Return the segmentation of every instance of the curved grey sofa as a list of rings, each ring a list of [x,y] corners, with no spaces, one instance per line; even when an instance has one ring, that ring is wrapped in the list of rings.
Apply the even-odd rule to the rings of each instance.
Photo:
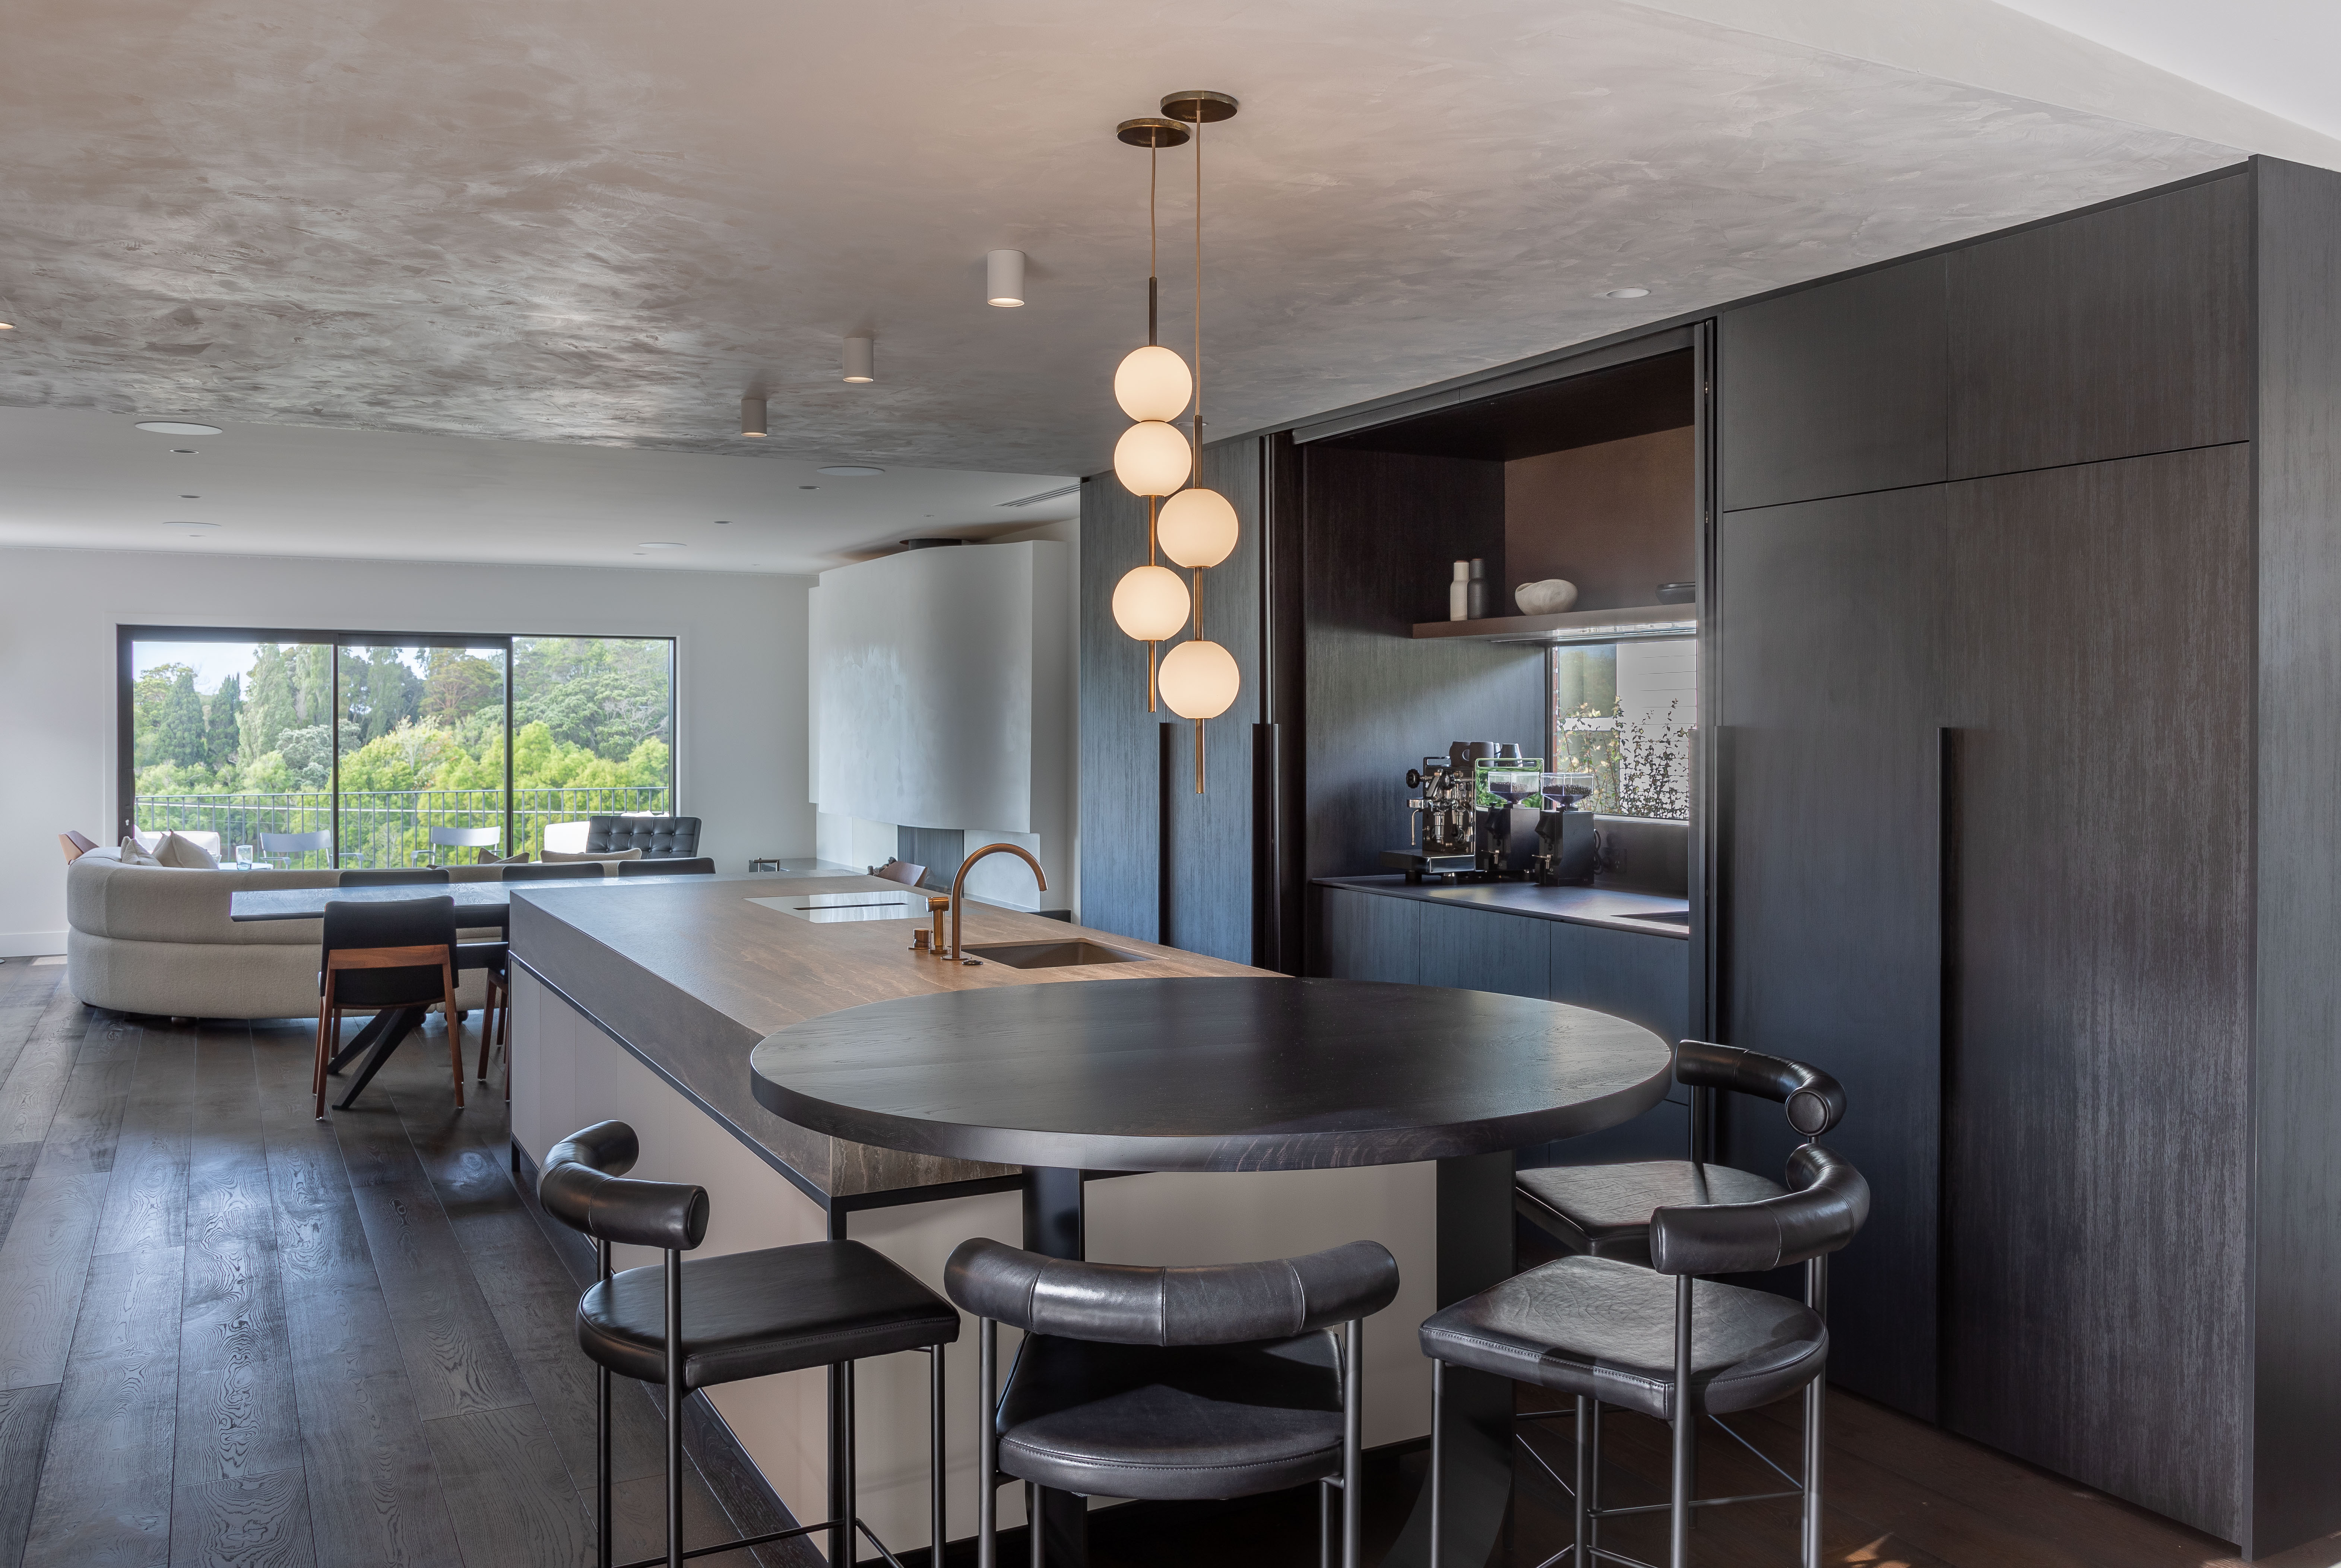
[[[127,865],[102,849],[67,864],[67,985],[85,1004],[136,1014],[223,1019],[315,1017],[321,920],[234,923],[229,919],[229,896],[237,889],[334,886],[338,879],[333,871],[217,871]],[[458,1004],[475,1009],[484,1003],[484,973],[469,970],[459,976]],[[496,880],[501,873],[493,865],[450,868],[453,881]],[[489,940],[499,934],[492,929],[463,932],[466,940]]]

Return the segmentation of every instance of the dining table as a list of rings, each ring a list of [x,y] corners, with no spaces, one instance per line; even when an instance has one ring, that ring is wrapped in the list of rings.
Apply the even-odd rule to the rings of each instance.
[[[1053,1258],[1083,1258],[1083,1181],[1112,1172],[1294,1171],[1435,1161],[1437,1303],[1443,1308],[1513,1273],[1513,1151],[1616,1126],[1656,1106],[1671,1083],[1672,1051],[1655,1033],[1613,1015],[1546,1000],[1426,986],[1335,979],[1232,976],[1092,979],[898,997],[809,1018],[766,1035],[749,1055],[752,1094],[771,1112],[830,1136],[901,1151],[1023,1166],[1022,1244]],[[1446,1563],[1485,1563],[1511,1499],[1514,1403],[1506,1379],[1450,1368],[1439,1433],[1447,1476],[1439,1524]],[[1041,1524],[1051,1564],[1087,1562],[1086,1500],[1043,1491]],[[1387,1563],[1427,1563],[1432,1525],[1426,1487]]]
[[[507,925],[512,893],[605,886],[615,888],[707,881],[705,876],[619,876],[594,874],[505,884],[502,880],[439,883],[426,882],[345,887],[327,886],[238,889],[230,895],[230,921],[241,923],[323,918],[328,903],[380,904],[444,895],[453,898],[459,929]],[[328,1073],[335,1076],[363,1053],[365,1059],[335,1108],[347,1111],[393,1054],[428,1015],[429,1006],[387,1008],[374,1014],[347,1044],[340,1046],[328,1063]]]

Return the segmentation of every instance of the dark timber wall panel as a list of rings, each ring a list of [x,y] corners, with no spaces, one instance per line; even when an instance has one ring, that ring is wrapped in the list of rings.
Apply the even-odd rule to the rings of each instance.
[[[2247,1551],[2281,1549],[2341,1527],[2341,1336],[2335,1333],[2334,1304],[2341,1296],[2341,1166],[2334,1154],[2341,1116],[2341,973],[2333,947],[2341,925],[2341,817],[2333,800],[2341,764],[2341,179],[2326,171],[2261,159],[2257,239],[2260,337],[2258,640],[2257,947],[2254,1086],[2257,1114],[2254,1320],[2257,1340],[2252,1391],[2254,1475],[2244,1541]]]
[[[1864,1172],[1874,1192],[1871,1223],[1832,1270],[1832,1377],[1848,1386],[1923,1417],[1936,1414],[1936,1283],[1939,1053],[1936,784],[1944,629],[1945,491],[1926,487],[1729,514],[1722,521],[1719,607],[1722,714],[1729,758],[1729,815],[1722,844],[1725,1040],[1817,1064],[1846,1083],[1850,1109],[1829,1143]],[[1728,1118],[1725,1154],[1735,1165],[1777,1174],[1790,1149],[1789,1129],[1767,1106]]]
[[[1226,563],[1200,574],[1203,635],[1228,647],[1242,674],[1243,691],[1227,714],[1206,723],[1207,789],[1199,796],[1193,788],[1195,725],[1164,710],[1158,716],[1173,726],[1170,792],[1162,798],[1168,837],[1164,849],[1164,921],[1159,941],[1187,950],[1248,964],[1253,958],[1252,724],[1260,708],[1260,441],[1250,439],[1206,446],[1200,481],[1232,502],[1242,523],[1238,545]],[[1142,532],[1136,555],[1119,564],[1114,575],[1143,557]]]
[[[1496,462],[1316,447],[1306,449],[1305,722],[1308,793],[1307,872],[1311,877],[1377,873],[1380,850],[1407,842],[1405,769],[1458,739],[1517,741],[1533,755],[1541,751],[1541,653],[1532,648],[1410,640],[1412,624],[1446,615],[1446,587],[1454,558],[1486,557],[1498,585],[1503,584],[1503,468]]]
[[[1082,485],[1080,615],[1079,837],[1081,874],[1081,922],[1091,927],[1148,941],[1161,940],[1159,718],[1146,710],[1147,647],[1122,635],[1110,614],[1112,589],[1125,571],[1147,559],[1146,503],[1129,494],[1110,473],[1087,479]]]
[[[1951,573],[1938,585],[1961,614],[1948,660],[1957,738],[1953,1014],[1948,1073],[1944,1418],[1953,1429],[2228,1539],[2236,1539],[2248,1336],[2252,903],[2246,804],[2252,797],[2253,599],[2252,453],[2242,444],[1958,484],[1950,488]]]
[[[2248,439],[2252,422],[2250,178],[2237,175],[1974,245],[1950,255],[1950,464],[1954,478],[2015,472]]]
[[[1728,313],[1721,321],[1721,410],[1725,509],[1734,510],[1937,482],[1948,477],[1947,261],[1937,255],[1785,295]],[[1745,362],[1755,374],[1734,375],[1735,362]]]

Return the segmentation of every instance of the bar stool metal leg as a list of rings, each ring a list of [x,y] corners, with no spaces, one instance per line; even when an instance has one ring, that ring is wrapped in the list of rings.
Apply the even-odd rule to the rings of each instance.
[[[1344,1332],[1344,1388],[1343,1542],[1342,1568],[1360,1568],[1362,1530],[1362,1452],[1361,1431],[1362,1387],[1362,1319],[1348,1320]]]
[[[1319,1568],[1333,1568],[1331,1554],[1332,1527],[1332,1487],[1329,1480],[1320,1478],[1318,1484],[1319,1526]]]
[[[1586,1395],[1578,1395],[1574,1402],[1573,1437],[1575,1463],[1572,1504],[1572,1531],[1573,1551],[1572,1568],[1580,1568],[1592,1560],[1589,1554],[1588,1534],[1590,1477],[1594,1460]]]
[[[1687,1274],[1678,1276],[1675,1333],[1672,1451],[1669,1508],[1669,1568],[1689,1568],[1691,1463],[1698,1430],[1691,1387],[1693,1280]]]
[[[997,1383],[998,1326],[996,1320],[981,1319],[978,1328],[980,1364],[977,1525],[978,1568],[997,1568],[996,1386]]]
[[[1822,1486],[1825,1403],[1827,1375],[1824,1370],[1805,1389],[1805,1433],[1802,1561],[1803,1568],[1820,1568],[1822,1546]],[[1827,1318],[1827,1254],[1807,1261],[1806,1303],[1810,1310]]]
[[[1441,1568],[1443,1539],[1443,1484],[1444,1472],[1441,1436],[1443,1426],[1443,1377],[1445,1363],[1433,1358],[1433,1410],[1431,1424],[1431,1451],[1430,1481],[1430,1529],[1429,1568]]]
[[[682,1502],[682,1423],[683,1368],[680,1326],[682,1312],[682,1253],[669,1248],[664,1253],[666,1433],[666,1459],[667,1552],[668,1568],[682,1568],[683,1558]]]
[[[612,1372],[606,1364],[597,1363],[597,1568],[613,1568],[612,1503]],[[596,1242],[599,1279],[605,1283],[611,1278],[610,1244],[605,1239]]]
[[[947,1535],[944,1431],[945,1378],[945,1345],[939,1343],[930,1348],[931,1364],[930,1389],[931,1414],[931,1568],[943,1568]]]

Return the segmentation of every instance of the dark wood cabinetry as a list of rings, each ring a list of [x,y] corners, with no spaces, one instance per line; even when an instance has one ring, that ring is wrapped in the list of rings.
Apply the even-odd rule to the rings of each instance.
[[[1938,1124],[1939,1117],[1938,725],[1947,680],[1947,490],[1940,484],[1727,514],[1720,531],[1719,687],[1730,796],[1719,851],[1723,1012],[1728,1043],[1820,1064],[1847,1084],[1852,1112],[1829,1142],[1862,1170],[1873,1187],[1874,1222],[1834,1267],[1833,1375],[1841,1383],[1922,1416],[1936,1413]],[[1759,1110],[1727,1122],[1724,1154],[1743,1168],[1777,1173],[1794,1142],[1786,1123]]]
[[[1837,1271],[1834,1373],[1843,1381],[2052,1469],[2265,1553],[2341,1526],[2341,1359],[2307,1303],[2341,1287],[2341,1182],[2328,1151],[2341,1111],[2341,977],[2326,949],[2341,914],[2341,831],[2329,800],[2341,763],[2341,548],[2333,527],[2341,449],[2341,328],[2330,266],[2341,239],[2341,177],[2269,163],[1957,249],[1942,256],[1947,392],[1939,434],[1905,404],[1842,442],[1826,433],[1873,394],[1888,335],[1829,340],[1815,324],[1877,317],[1881,275],[1840,280],[1724,316],[1722,491],[1734,501],[1714,544],[1720,748],[1713,965],[1727,1041],[1812,1056],[1848,1081],[1853,1109],[1832,1140],[1876,1184],[1876,1218]],[[1776,1157],[1777,1130],[1730,1124],[1729,1151]],[[1915,285],[1905,297],[1921,337],[1934,305]]]
[[[1864,274],[1825,287],[1788,294],[1726,314],[1719,325],[1723,506],[1736,510],[1942,481],[1948,476],[1947,261],[1938,255]],[[1749,374],[1734,375],[1739,361]]]
[[[2001,474],[2248,439],[2254,397],[2252,332],[2253,178],[2239,173],[1961,248],[1949,256],[1949,471],[1954,478]]]

